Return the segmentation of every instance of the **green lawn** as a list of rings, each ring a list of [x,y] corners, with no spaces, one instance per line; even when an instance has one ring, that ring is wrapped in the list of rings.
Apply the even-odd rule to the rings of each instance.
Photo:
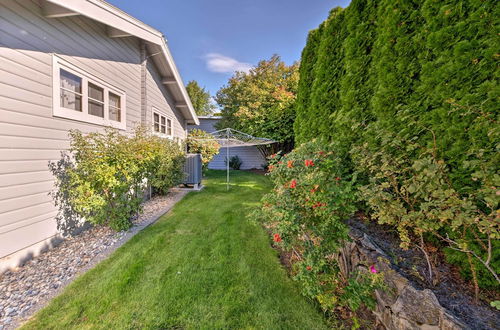
[[[171,329],[240,329],[325,329],[323,315],[303,296],[281,266],[276,252],[270,247],[270,239],[263,229],[247,220],[246,215],[258,202],[263,194],[271,188],[266,177],[246,172],[231,172],[232,188],[226,193],[225,172],[211,171],[204,182],[206,186],[203,191],[190,193],[166,216],[137,235],[106,260],[79,278],[23,327],[30,329],[66,328]]]

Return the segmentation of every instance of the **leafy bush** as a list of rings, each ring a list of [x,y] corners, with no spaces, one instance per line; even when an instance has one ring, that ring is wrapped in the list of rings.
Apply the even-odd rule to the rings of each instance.
[[[301,282],[305,295],[317,299],[325,310],[332,311],[339,307],[347,307],[356,310],[363,302],[371,307],[373,289],[380,285],[380,274],[351,274],[347,276],[340,271],[335,256],[339,249],[348,238],[348,228],[345,222],[356,210],[354,203],[356,199],[356,177],[349,173],[344,165],[344,159],[337,157],[334,145],[326,146],[316,141],[302,145],[283,157],[277,155],[270,160],[269,170],[275,189],[263,198],[263,208],[254,214],[255,218],[264,223],[272,232],[276,243],[281,247],[292,252],[297,260],[293,267],[295,278]],[[361,279],[370,276],[366,281]]]
[[[500,269],[500,256],[497,249],[500,236],[500,225],[496,219],[500,197],[497,193],[500,182],[500,176],[491,169],[474,173],[473,180],[478,181],[479,188],[466,196],[462,196],[451,184],[449,168],[444,160],[437,158],[434,150],[430,150],[417,159],[410,157],[421,146],[392,137],[383,141],[384,147],[372,151],[365,145],[354,149],[354,158],[359,171],[367,172],[370,178],[368,184],[359,188],[359,196],[370,208],[372,217],[382,224],[389,224],[398,229],[402,248],[417,247],[426,255],[429,269],[428,279],[432,282],[432,266],[426,246],[424,237],[430,235],[437,238],[449,249],[464,253],[475,284],[490,285],[498,285],[498,278],[497,274]],[[405,151],[395,156],[390,150],[400,150]],[[478,268],[481,272],[481,277],[476,276]]]
[[[187,142],[188,152],[193,153],[197,153],[201,154],[203,167],[205,170],[208,166],[208,165],[215,155],[219,153],[220,145],[214,137],[209,133],[205,131],[198,129],[194,129],[189,132]]]
[[[93,224],[105,224],[116,230],[123,230],[129,228],[131,224],[130,219],[132,215],[138,212],[143,198],[142,193],[146,187],[148,180],[152,181],[153,186],[165,193],[168,186],[175,185],[181,176],[183,155],[178,145],[160,138],[146,134],[144,129],[139,128],[131,138],[121,134],[116,130],[108,129],[103,133],[92,133],[85,135],[78,131],[70,131],[71,143],[68,154],[63,152],[61,160],[55,163],[50,163],[49,167],[56,179],[55,184],[57,189],[51,194],[59,208],[58,223],[67,223],[66,219],[72,221],[80,218]]]
[[[235,155],[235,156],[230,157],[229,162],[229,166],[230,168],[235,170],[239,170],[242,164],[242,162],[239,156]],[[227,166],[227,160],[226,158],[225,163]]]

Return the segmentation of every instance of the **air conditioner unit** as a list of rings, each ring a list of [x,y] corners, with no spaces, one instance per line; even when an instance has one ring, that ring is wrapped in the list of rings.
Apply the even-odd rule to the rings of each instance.
[[[195,189],[199,189],[201,187],[202,173],[202,161],[201,154],[186,154],[186,161],[184,167],[184,172],[186,173],[186,177],[183,183],[185,185],[193,185]]]

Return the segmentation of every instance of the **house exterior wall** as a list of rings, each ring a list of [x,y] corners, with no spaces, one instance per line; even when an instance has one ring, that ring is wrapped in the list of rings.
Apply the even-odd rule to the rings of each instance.
[[[172,120],[172,124],[173,136],[184,139],[186,136],[186,122],[181,114],[175,108],[175,103],[171,96],[163,84],[157,70],[152,62],[148,62],[146,79],[147,93],[147,118],[146,118],[148,126],[152,127],[152,119],[153,107],[164,114],[170,119]]]
[[[52,59],[54,54],[77,67],[126,93],[126,121],[127,131],[131,131],[136,125],[141,123],[141,73],[139,40],[133,37],[123,38],[109,38],[104,25],[82,16],[59,18],[44,18],[38,1],[22,0],[5,0],[0,3],[0,271],[16,264],[28,255],[36,255],[42,249],[51,245],[57,234],[55,218],[57,211],[48,192],[53,189],[53,178],[48,169],[48,161],[60,159],[60,152],[69,147],[68,131],[74,128],[85,133],[102,130],[102,126],[61,118],[53,117],[53,86]],[[149,67],[148,86],[151,90],[147,102],[165,109],[173,115],[174,136],[185,137],[185,119],[165,100],[171,100],[153,67]]]
[[[240,158],[242,162],[241,169],[262,169],[262,165],[266,163],[266,161],[259,150],[254,146],[247,146],[243,147],[233,147],[229,148],[229,158],[236,155]],[[226,148],[221,148],[218,154],[214,156],[214,157],[208,165],[208,169],[226,169],[226,165],[225,161],[227,156],[227,152]],[[219,119],[215,117],[216,118],[200,118],[200,126],[189,125],[189,129],[200,129],[208,132],[212,132],[216,131],[215,125]]]

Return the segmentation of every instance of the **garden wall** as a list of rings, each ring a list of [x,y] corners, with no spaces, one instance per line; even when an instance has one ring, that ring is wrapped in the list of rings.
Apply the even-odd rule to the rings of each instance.
[[[350,272],[366,269],[366,265],[375,265],[378,271],[383,272],[387,289],[376,291],[377,303],[374,312],[378,321],[383,324],[385,328],[391,330],[424,329],[428,330],[435,329],[470,329],[449,313],[446,309],[441,306],[434,293],[428,289],[418,289],[407,279],[392,269],[385,253],[363,232],[353,229],[349,233],[352,240],[341,249],[339,260],[342,268]]]

